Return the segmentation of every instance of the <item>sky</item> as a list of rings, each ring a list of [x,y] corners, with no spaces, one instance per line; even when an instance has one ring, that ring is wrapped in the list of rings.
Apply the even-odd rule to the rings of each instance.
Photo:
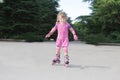
[[[2,0],[0,0],[0,3],[4,1]]]
[[[59,2],[59,6],[58,10],[62,10],[66,12],[69,18],[70,16],[72,21],[73,20],[79,16],[85,15],[89,15],[92,11],[89,9],[90,5],[88,2],[84,2],[81,0],[60,0]]]

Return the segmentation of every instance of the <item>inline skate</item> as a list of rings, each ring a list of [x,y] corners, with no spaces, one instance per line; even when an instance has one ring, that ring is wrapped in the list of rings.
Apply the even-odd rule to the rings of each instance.
[[[69,66],[69,56],[67,55],[65,56],[64,57],[64,66],[67,67]]]
[[[52,64],[53,65],[57,63],[60,64],[60,55],[58,56],[57,54],[56,57],[53,59]]]

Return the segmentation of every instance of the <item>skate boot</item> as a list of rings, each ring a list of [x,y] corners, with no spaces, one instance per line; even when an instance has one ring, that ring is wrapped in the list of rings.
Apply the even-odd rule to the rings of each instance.
[[[58,56],[57,54],[56,57],[53,59],[52,64],[53,65],[57,63],[60,64],[60,55]]]
[[[64,66],[67,67],[68,67],[69,63],[69,56],[67,55],[68,56],[64,56]]]

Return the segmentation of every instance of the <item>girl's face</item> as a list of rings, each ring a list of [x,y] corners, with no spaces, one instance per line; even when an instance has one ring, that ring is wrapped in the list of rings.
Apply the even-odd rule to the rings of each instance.
[[[62,22],[66,22],[66,17],[62,15],[59,16],[59,21]]]

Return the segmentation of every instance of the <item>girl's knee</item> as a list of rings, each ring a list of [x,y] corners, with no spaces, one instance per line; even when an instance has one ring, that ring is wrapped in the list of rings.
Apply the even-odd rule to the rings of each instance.
[[[64,52],[67,53],[68,53],[68,47],[64,47]]]
[[[61,47],[56,47],[56,53],[60,53],[60,51]]]

